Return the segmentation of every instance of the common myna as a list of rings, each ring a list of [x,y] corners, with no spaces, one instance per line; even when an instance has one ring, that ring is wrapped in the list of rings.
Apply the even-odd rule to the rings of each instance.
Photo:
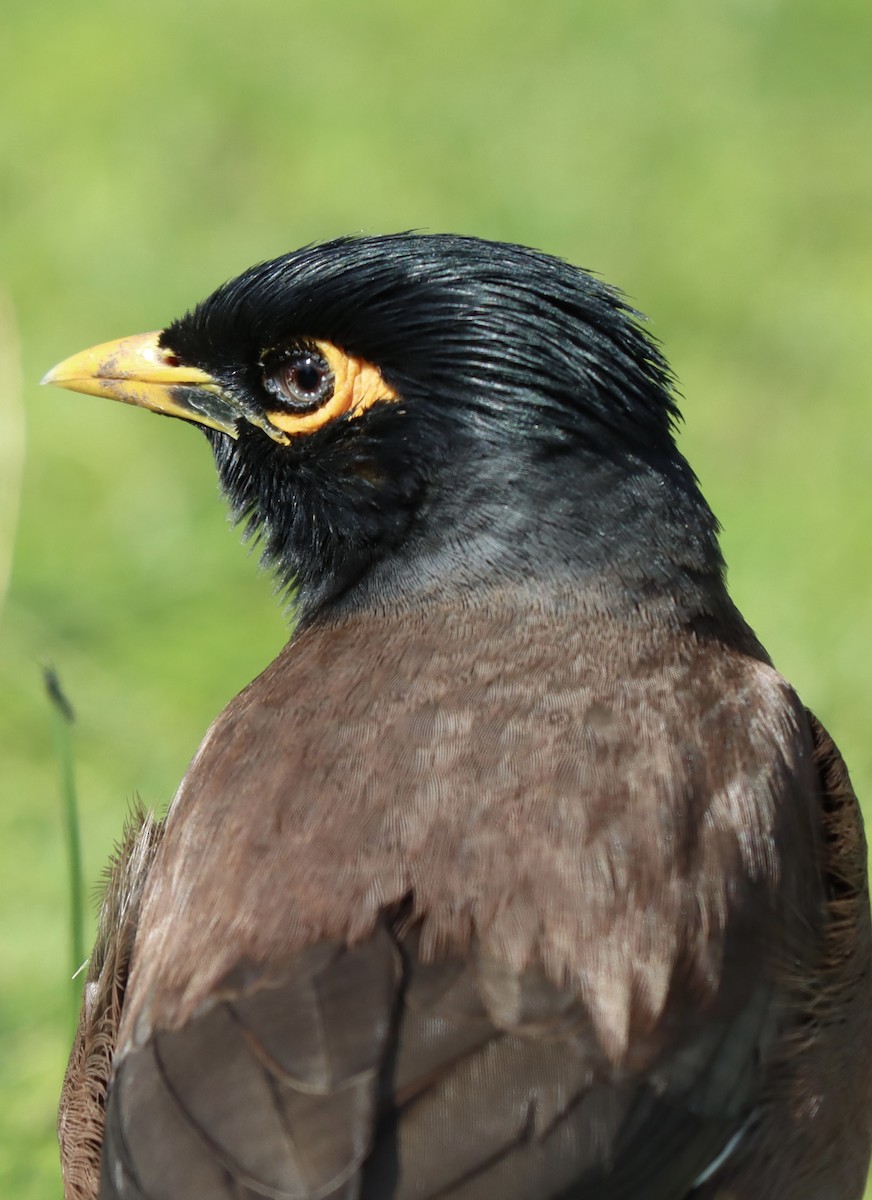
[[[112,873],[61,1106],[60,1130],[67,1196],[128,1200],[353,1200],[858,1200],[872,1143],[870,925],[864,833],[847,771],[830,737],[778,673],[727,594],[715,520],[672,436],[677,413],[666,364],[617,293],[580,270],[530,249],[452,236],[397,235],[320,244],[249,270],[162,331],[90,349],[55,368],[48,381],[194,422],[205,429],[230,506],[292,597],[296,633],[274,662],[222,712],[206,735],[162,824],[137,818]]]

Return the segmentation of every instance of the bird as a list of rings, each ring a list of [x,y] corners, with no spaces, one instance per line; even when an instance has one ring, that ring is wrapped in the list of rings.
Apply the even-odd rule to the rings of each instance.
[[[59,1131],[67,1200],[685,1200],[860,1200],[872,1146],[872,945],[863,824],[848,772],[832,738],[777,670],[728,594],[717,522],[676,443],[676,384],[661,351],[623,295],[592,274],[532,248],[457,235],[405,233],[348,237],[311,245],[247,270],[160,331],[97,346],[60,363],[45,382],[151,410],[204,431],[232,514],[274,573],[292,619],[289,644],[213,721],[163,819],[135,812],[114,857],[60,1108]]]

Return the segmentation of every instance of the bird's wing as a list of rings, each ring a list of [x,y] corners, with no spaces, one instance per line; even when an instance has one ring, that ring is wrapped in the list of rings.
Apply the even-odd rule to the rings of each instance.
[[[771,988],[750,985],[739,1012],[708,1013],[688,1037],[673,1032],[671,1052],[652,1073],[609,1063],[579,1002],[532,969],[519,975],[479,954],[428,963],[421,960],[415,931],[404,934],[397,919],[356,947],[323,944],[307,951],[282,973],[239,969],[208,1005],[177,1031],[157,1032],[124,1054],[116,1068],[107,1109],[101,1197],[117,1200],[238,1200],[242,1197],[391,1197],[397,1200],[520,1198],[600,1195],[606,1183],[614,1200],[656,1200],[682,1195],[743,1124],[757,1088],[760,1056],[772,1025]]]
[[[830,735],[811,712],[807,713],[814,743],[814,759],[821,783],[819,815],[822,838],[819,868],[822,886],[820,899],[825,913],[815,959],[811,963],[796,959],[795,991],[800,999],[796,1021],[776,1047],[771,1072],[778,1081],[777,1102],[764,1106],[757,1121],[737,1152],[693,1198],[697,1200],[716,1200],[725,1195],[764,1200],[774,1196],[788,1196],[793,1200],[817,1200],[821,1196],[862,1197],[868,1173],[872,1101],[870,987],[872,980],[872,941],[867,881],[867,847],[860,808],[845,765]]]
[[[122,1059],[114,1076],[107,1113],[102,1195],[160,1200],[248,1196],[344,1196],[369,1149],[382,1067],[388,1052],[401,965],[392,939],[384,928],[356,948],[323,943],[304,952],[280,974],[240,970],[209,1006],[178,1031],[156,1032]]]
[[[653,1072],[611,1062],[597,1039],[587,1014],[570,991],[557,988],[536,968],[519,975],[479,952],[461,962],[428,964],[416,957],[414,939],[404,945],[405,987],[391,1079],[392,1091],[363,1180],[365,1197],[389,1195],[400,1200],[448,1196],[455,1200],[569,1196],[593,1199],[605,1193],[620,1200],[681,1196],[740,1126],[757,1081],[758,1056],[771,1016],[768,987],[752,987],[741,1011],[728,1019],[715,1018],[674,1039],[680,1053],[663,1057]],[[651,1031],[653,1041],[662,1041],[665,1030]],[[637,1053],[643,1057],[645,1038],[640,1036]]]

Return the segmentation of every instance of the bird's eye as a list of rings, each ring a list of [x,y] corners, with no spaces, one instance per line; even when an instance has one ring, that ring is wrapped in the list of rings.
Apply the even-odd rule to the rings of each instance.
[[[284,409],[297,413],[305,413],[314,411],[321,407],[333,395],[334,379],[333,374],[327,362],[317,350],[302,348],[292,352],[264,376],[264,385],[274,398],[279,401]]]

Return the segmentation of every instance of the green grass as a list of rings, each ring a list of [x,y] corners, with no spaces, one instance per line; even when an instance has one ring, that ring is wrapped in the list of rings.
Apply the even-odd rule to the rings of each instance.
[[[315,238],[356,230],[447,229],[526,241],[595,269],[624,288],[650,317],[680,377],[687,423],[682,441],[722,522],[734,594],[779,664],[838,737],[862,797],[872,797],[872,712],[870,409],[872,94],[867,75],[872,13],[866,0],[615,0],[592,2],[329,0],[124,4],[33,0],[6,13],[0,45],[0,203],[3,306],[0,375],[0,910],[2,917],[0,1016],[0,1194],[28,1200],[60,1194],[52,1118],[68,1045],[68,920],[63,815],[41,666],[55,664],[77,710],[75,745],[87,879],[96,881],[134,793],[152,806],[166,803],[211,717],[280,647],[285,632],[270,586],[227,528],[204,441],[195,430],[95,399],[37,390],[37,380],[53,362],[93,342],[159,326],[241,267]],[[29,444],[20,490],[21,429],[16,398],[21,375]],[[3,571],[15,544],[10,589],[4,594]]]

